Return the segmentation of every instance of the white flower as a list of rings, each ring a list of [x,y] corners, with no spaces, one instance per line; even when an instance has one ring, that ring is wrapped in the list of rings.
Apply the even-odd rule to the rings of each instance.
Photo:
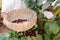
[[[44,11],[43,13],[46,18],[51,19],[53,17],[53,13],[49,11]]]

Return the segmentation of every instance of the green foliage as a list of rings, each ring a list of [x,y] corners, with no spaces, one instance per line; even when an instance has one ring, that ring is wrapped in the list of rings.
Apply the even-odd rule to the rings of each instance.
[[[11,39],[13,37],[17,37],[18,36],[16,31],[12,31],[10,32],[9,32]]]
[[[26,37],[24,36],[22,36],[20,40],[26,40]]]
[[[50,27],[50,22],[46,22],[44,27],[46,34],[50,34],[49,35],[51,34]]]
[[[44,28],[46,33],[44,34],[44,38],[45,40],[52,40],[52,38],[56,39],[54,38],[55,36],[54,35],[57,35],[59,31],[59,28],[58,26],[57,23],[54,22],[46,22]],[[51,36],[51,34],[55,34]],[[57,37],[57,38],[59,38]],[[52,36],[53,36],[53,37]],[[58,39],[57,40],[58,40]]]
[[[43,40],[42,35],[37,34],[36,37],[38,40]]]
[[[25,37],[28,39],[26,40],[31,40],[33,39],[29,36]]]
[[[39,13],[38,16],[39,19],[43,19],[44,17],[45,16],[41,13]]]
[[[48,22],[44,25],[46,26],[44,27],[47,34],[51,33],[56,34],[59,32],[59,28],[57,24],[54,22]]]
[[[52,39],[55,40],[60,40],[60,32]]]
[[[45,0],[38,0],[38,5],[41,6],[42,5],[44,1],[47,1]]]
[[[57,24],[54,22],[55,23],[51,23],[50,26],[50,30],[53,34],[57,34],[59,32],[59,28]]]
[[[26,1],[27,7],[31,8],[35,7],[35,2],[32,1],[34,0],[26,0],[25,3]]]
[[[51,40],[50,37],[50,35],[45,34],[44,37],[45,40]]]
[[[24,0],[25,1],[28,8],[30,8],[35,11],[37,14],[38,19],[40,19],[40,20],[37,20],[37,25],[39,26],[36,29],[37,30],[37,34],[34,36],[31,34],[31,36],[26,36],[25,33],[21,34],[21,33],[18,33],[14,31],[8,32],[8,33],[2,34],[0,35],[0,40],[33,40],[34,38],[37,38],[38,40],[60,40],[60,12],[59,9],[60,9],[60,6],[53,6],[53,9],[54,9],[54,14],[55,16],[54,16],[54,20],[53,21],[50,21],[51,19],[49,20],[45,18],[45,16],[43,15],[44,10],[48,8],[48,6],[51,6],[51,5],[55,0],[35,0],[34,2],[33,0]],[[57,0],[57,2],[55,4],[58,4],[60,1],[59,0]],[[30,31],[29,32],[32,32],[33,30],[32,30],[34,28],[30,29]],[[39,32],[44,33],[44,34],[40,34]],[[47,1],[45,3],[42,2]],[[43,32],[42,30],[44,30]],[[44,20],[44,21],[43,21]],[[42,29],[42,30],[41,29]],[[45,33],[44,33],[45,32]]]

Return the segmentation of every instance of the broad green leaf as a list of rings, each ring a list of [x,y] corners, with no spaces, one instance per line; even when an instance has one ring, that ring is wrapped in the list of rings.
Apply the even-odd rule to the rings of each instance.
[[[45,31],[48,35],[50,33],[57,34],[59,31],[59,29],[58,25],[54,22],[46,22],[44,27]]]
[[[57,23],[59,27],[59,32],[60,30],[60,21],[58,22]]]
[[[18,36],[16,31],[11,31],[9,32],[10,36],[11,37],[17,36],[16,37]]]
[[[46,22],[44,26],[45,33],[46,32],[49,36],[51,33],[50,29],[49,25],[50,27],[50,22]]]
[[[14,37],[13,38],[9,38],[9,40],[20,40],[18,38]]]
[[[3,34],[5,38],[6,37],[9,38],[10,36],[10,34],[8,32]]]
[[[40,7],[43,3],[44,4],[45,1],[48,1],[46,0],[38,0],[38,4]]]
[[[34,0],[26,0],[26,6],[30,8],[33,8],[35,6],[35,2],[32,1]]]
[[[32,8],[36,5],[35,4],[34,2],[30,2],[26,5],[30,8]]]
[[[26,39],[28,40],[32,40],[32,39],[30,36],[26,36]]]
[[[3,38],[3,40],[9,40],[9,38]]]
[[[42,35],[37,34],[36,37],[38,40],[43,40]]]
[[[20,40],[26,40],[26,37],[22,36]]]
[[[12,39],[14,40],[19,40],[19,39],[15,37],[15,38]]]
[[[60,40],[60,32],[52,39],[55,40]]]
[[[44,37],[45,40],[51,40],[50,37],[50,35],[45,34]]]
[[[32,36],[31,35],[32,40],[38,40],[36,37]]]
[[[38,16],[39,19],[43,19],[44,17],[45,16],[41,13],[39,13]]]
[[[3,38],[3,40],[19,40],[19,38],[15,37],[11,38]]]
[[[50,30],[53,34],[57,34],[59,32],[59,28],[57,24],[54,22],[50,24]]]
[[[37,24],[40,30],[40,28],[44,28],[42,27],[44,23],[45,22],[39,22],[38,20]]]
[[[9,34],[11,35],[15,35],[16,33],[16,31],[10,31]]]
[[[32,8],[38,15],[39,11],[37,7],[33,7],[35,8]]]

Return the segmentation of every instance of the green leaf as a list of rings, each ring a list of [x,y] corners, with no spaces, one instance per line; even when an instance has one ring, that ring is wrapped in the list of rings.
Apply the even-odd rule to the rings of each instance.
[[[26,37],[22,36],[20,40],[26,40]]]
[[[38,40],[43,40],[42,35],[37,34],[36,37]]]
[[[50,35],[51,33],[50,29],[49,25],[50,27],[50,22],[46,22],[44,26],[44,31],[45,29],[46,34]]]
[[[14,37],[13,38],[9,38],[9,40],[20,40],[18,38]]]
[[[43,19],[44,17],[45,16],[41,13],[39,13],[38,16],[39,19]]]
[[[60,21],[58,22],[57,23],[59,27],[60,30]]]
[[[33,39],[29,36],[27,36],[26,38],[27,40],[31,40]]]
[[[44,22],[42,22],[38,21],[37,24],[39,28],[37,29],[41,29],[42,28],[43,29]]]
[[[15,38],[12,39],[14,40],[19,40],[19,39],[15,37]]]
[[[36,37],[32,36],[31,35],[32,40],[38,40]]]
[[[38,5],[41,6],[42,5],[44,1],[47,1],[45,0],[38,0]]]
[[[33,8],[35,5],[35,3],[34,2],[30,2],[27,4],[29,8]]]
[[[60,32],[52,39],[55,40],[60,40]]]
[[[12,37],[16,36],[17,38],[17,32],[15,31],[10,31],[9,33],[11,37]]]
[[[51,40],[50,37],[50,35],[45,34],[44,37],[45,40]]]
[[[3,38],[3,40],[11,40],[8,38]]]
[[[33,7],[32,9],[37,13],[39,13],[39,11],[37,7]]]
[[[59,32],[59,28],[57,24],[54,22],[50,24],[50,30],[53,34],[57,34]]]
[[[26,6],[30,8],[33,8],[35,6],[35,2],[32,1],[34,0],[26,0]]]
[[[5,38],[6,37],[9,38],[10,36],[10,34],[8,32],[3,34]]]
[[[44,28],[47,34],[51,33],[56,34],[59,32],[59,28],[57,24],[54,22],[46,22]]]

